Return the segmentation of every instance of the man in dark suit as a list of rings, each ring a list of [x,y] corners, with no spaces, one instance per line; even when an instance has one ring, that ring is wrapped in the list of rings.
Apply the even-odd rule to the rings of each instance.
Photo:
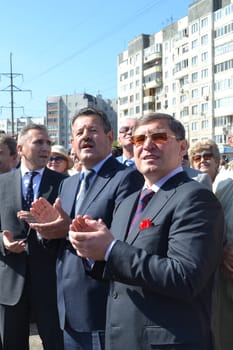
[[[111,154],[111,148],[113,140],[113,132],[109,120],[105,114],[92,108],[83,108],[72,120],[72,146],[75,150],[83,166],[83,173],[75,175],[64,181],[60,189],[59,198],[53,208],[44,199],[40,199],[34,203],[31,211],[41,224],[31,224],[44,237],[50,239],[61,237],[67,237],[70,223],[77,214],[87,214],[97,219],[101,216],[106,225],[110,228],[114,210],[125,197],[141,188],[144,179],[139,172],[132,168],[128,168],[118,162]],[[82,349],[86,350],[95,349],[104,349],[103,340],[103,335],[105,327],[106,303],[108,288],[107,282],[97,281],[86,275],[82,259],[79,258],[68,240],[64,239],[61,243],[61,249],[58,258],[57,268],[58,302],[60,322],[61,327],[64,331],[64,342],[66,350]],[[89,187],[80,206],[82,188],[83,176],[90,168],[92,171]]]
[[[169,115],[153,113],[140,119],[137,123],[132,136],[136,166],[144,176],[145,184],[141,193],[134,193],[122,202],[115,213],[110,231],[100,219],[96,221],[86,217],[77,216],[70,227],[69,238],[78,255],[84,258],[93,259],[97,262],[87,272],[97,278],[101,276],[110,282],[110,289],[108,297],[106,327],[106,350],[117,350],[124,348],[138,350],[146,349],[199,350],[212,350],[211,318],[212,312],[211,306],[215,272],[221,258],[224,226],[222,208],[213,193],[197,182],[189,178],[181,166],[182,157],[186,149],[185,132],[182,124]]]
[[[0,219],[1,223],[0,246],[0,337],[2,344],[2,349],[13,350],[29,350],[29,326],[31,313],[37,326],[45,350],[63,350],[63,344],[62,333],[59,326],[56,298],[56,274],[55,265],[58,246],[58,241],[46,242],[39,238],[34,230],[30,230],[28,225],[23,219],[28,217],[26,198],[27,189],[29,186],[30,172],[35,172],[32,182],[34,197],[41,196],[53,203],[57,196],[59,185],[64,178],[64,176],[46,168],[51,149],[51,142],[46,128],[42,125],[32,124],[24,128],[20,133],[17,147],[21,160],[21,167],[13,172],[0,175]]]

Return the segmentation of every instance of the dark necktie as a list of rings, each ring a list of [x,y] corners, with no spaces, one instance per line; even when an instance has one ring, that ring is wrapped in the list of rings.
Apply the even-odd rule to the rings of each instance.
[[[24,210],[29,211],[32,203],[34,199],[33,182],[34,177],[39,173],[35,171],[32,171],[27,173],[29,177],[29,182],[27,188],[26,196],[25,197],[25,201]]]
[[[150,189],[146,189],[146,187],[141,193],[139,199],[137,207],[131,222],[130,227],[128,232],[130,233],[135,225],[138,223],[144,209],[152,197],[154,193],[154,191]]]
[[[84,172],[83,180],[81,182],[80,188],[78,193],[78,197],[76,202],[75,211],[75,216],[77,216],[78,215],[83,202],[86,196],[86,194],[88,190],[90,184],[90,180],[91,178],[95,173],[96,172],[92,169],[89,169]]]

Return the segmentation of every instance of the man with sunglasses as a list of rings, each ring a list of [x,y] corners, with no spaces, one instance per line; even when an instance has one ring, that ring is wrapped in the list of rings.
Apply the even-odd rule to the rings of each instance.
[[[211,302],[216,270],[220,260],[224,222],[222,208],[213,193],[197,182],[189,178],[182,168],[182,158],[187,149],[184,126],[171,116],[166,114],[153,113],[143,117],[137,121],[132,138],[136,166],[143,175],[145,182],[142,190],[126,198],[115,211],[110,231],[101,218],[97,221],[85,216],[77,216],[70,227],[69,238],[79,257],[95,260],[94,266],[86,272],[95,277],[110,281],[110,288],[107,306],[106,337],[106,350],[132,349],[136,350],[147,349],[162,349],[213,350],[213,342],[211,328]]]
[[[110,227],[114,211],[125,197],[141,188],[143,181],[141,174],[132,167],[126,167],[115,159],[112,155],[112,144],[114,137],[111,125],[106,114],[93,108],[88,107],[79,111],[72,119],[72,145],[78,157],[82,163],[82,172],[69,178],[63,182],[58,199],[53,207],[42,198],[33,204],[32,212],[40,223],[31,224],[44,238],[52,239],[60,237],[65,238],[61,242],[60,253],[58,257],[57,265],[58,306],[61,327],[64,331],[64,342],[65,350],[104,350],[104,335],[106,315],[106,304],[108,289],[108,282],[95,281],[85,273],[84,265],[87,261],[79,258],[67,238],[69,227],[74,217],[78,214],[87,214],[97,219],[101,217],[109,228]]]
[[[129,118],[124,118],[120,121],[119,134],[118,139],[120,144],[122,148],[122,155],[117,157],[116,159],[120,162],[127,166],[135,166],[134,159],[133,150],[133,146],[131,141],[132,131],[134,127],[136,122],[136,118],[131,117]]]

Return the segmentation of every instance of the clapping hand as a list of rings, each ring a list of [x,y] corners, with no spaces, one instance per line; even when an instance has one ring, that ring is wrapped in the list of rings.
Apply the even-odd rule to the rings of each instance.
[[[72,222],[70,226],[69,236],[69,240],[79,256],[83,258],[88,258],[93,260],[98,261],[104,260],[105,254],[109,246],[114,239],[112,234],[102,220],[103,219],[94,220],[88,216],[82,216],[78,215]]]

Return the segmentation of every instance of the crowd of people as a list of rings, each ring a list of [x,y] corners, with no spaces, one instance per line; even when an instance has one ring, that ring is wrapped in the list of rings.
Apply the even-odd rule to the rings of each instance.
[[[231,330],[233,315],[233,217],[232,212],[233,178],[228,170],[221,171],[221,157],[217,144],[212,140],[199,141],[189,147],[186,139],[184,125],[170,115],[161,113],[151,113],[138,118],[124,118],[119,124],[118,147],[113,147],[114,135],[107,115],[102,111],[87,106],[76,113],[71,122],[71,150],[67,150],[61,145],[52,145],[46,126],[31,124],[22,129],[17,140],[7,134],[0,134],[0,263],[0,350],[29,350],[29,330],[31,321],[36,323],[44,350],[118,350],[122,348],[138,350],[146,349],[233,350],[233,336]]]

